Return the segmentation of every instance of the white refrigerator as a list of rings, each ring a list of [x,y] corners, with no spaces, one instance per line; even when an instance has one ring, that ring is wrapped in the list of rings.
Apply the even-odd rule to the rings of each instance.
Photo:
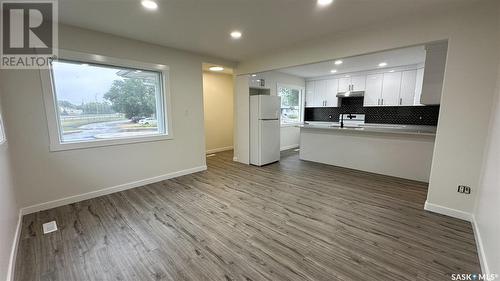
[[[254,95],[250,97],[250,164],[260,166],[266,165],[280,160],[280,112],[281,98],[277,96],[265,95]]]

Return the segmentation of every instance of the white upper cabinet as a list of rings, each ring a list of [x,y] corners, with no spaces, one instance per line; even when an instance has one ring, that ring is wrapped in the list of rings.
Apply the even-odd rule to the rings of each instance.
[[[351,79],[350,77],[344,77],[339,79],[338,91],[339,93],[344,92],[350,91]]]
[[[416,92],[416,86],[417,70],[412,70],[408,71],[404,71],[402,72],[400,96],[399,105],[406,106],[410,106],[414,105],[415,96]]]
[[[363,76],[344,77],[340,78],[339,81],[338,92],[356,91],[364,91],[366,87],[366,76],[362,75]]]
[[[314,107],[314,98],[315,88],[314,81],[307,81],[306,83],[306,87],[305,106],[307,107]]]
[[[315,85],[314,102],[314,106],[317,107],[322,107],[326,106],[327,85],[327,80],[316,80],[318,81],[314,81]]]
[[[414,105],[421,105],[421,99],[423,82],[424,72],[424,68],[418,68],[416,72],[416,83],[415,90]]]
[[[394,72],[392,73],[384,73],[383,84],[382,90],[381,105],[386,106],[395,106],[399,105],[400,92],[401,88],[401,84],[402,72]]]
[[[337,79],[330,79],[328,80],[327,81],[327,86],[325,98],[325,103],[327,107],[337,107],[338,105],[338,97],[336,96],[338,91],[339,80]]]
[[[377,106],[380,104],[380,100],[382,95],[383,75],[384,74],[371,74],[373,75],[368,75],[366,79],[366,88],[364,98],[364,106]]]
[[[366,76],[353,76],[351,79],[351,86],[352,84],[351,90],[354,91],[364,91],[366,88]]]
[[[372,74],[362,75],[311,81],[306,82],[306,107],[338,107],[339,99],[336,94],[349,91],[364,91],[364,99],[363,106],[407,106],[420,105],[420,95],[422,91],[422,86],[424,78],[424,68],[414,69],[408,67],[401,70],[383,73],[374,71]]]
[[[336,97],[338,88],[338,79],[330,79],[326,80],[306,81],[306,107],[338,107],[338,98]]]

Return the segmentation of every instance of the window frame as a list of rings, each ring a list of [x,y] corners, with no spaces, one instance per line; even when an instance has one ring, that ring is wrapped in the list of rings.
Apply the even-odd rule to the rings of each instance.
[[[169,71],[169,67],[165,65],[135,61],[94,54],[84,53],[65,50],[59,50],[59,60],[63,61],[87,63],[113,67],[120,67],[134,69],[140,69],[150,71],[159,72],[161,75],[160,79],[162,92],[161,100],[162,116],[162,121],[158,120],[159,124],[163,124],[164,129],[164,133],[150,135],[126,137],[110,139],[102,139],[85,141],[63,142],[61,138],[60,117],[58,113],[57,98],[52,69],[40,69],[40,75],[42,84],[43,96],[49,134],[49,150],[53,152],[59,151],[100,147],[138,143],[160,141],[173,139],[173,134]],[[160,119],[160,114],[157,114],[157,118]]]
[[[288,88],[295,89],[300,91],[299,102],[299,121],[297,122],[287,122],[283,123],[283,118],[281,118],[281,102],[280,105],[280,126],[283,127],[290,127],[299,125],[303,123],[304,122],[305,102],[305,87],[291,84],[279,83],[277,83],[276,94],[278,96],[280,96],[279,91],[280,88]]]
[[[7,141],[7,137],[5,131],[3,120],[2,114],[0,111],[0,145],[2,145],[6,143]]]

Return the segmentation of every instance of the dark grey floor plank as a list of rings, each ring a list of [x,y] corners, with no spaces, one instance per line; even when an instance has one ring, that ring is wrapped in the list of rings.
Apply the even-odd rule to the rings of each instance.
[[[37,213],[24,216],[15,272],[15,280],[218,280],[448,280],[451,273],[480,271],[471,223],[423,211],[428,186],[423,183],[299,160],[296,151],[284,151],[281,162],[263,167],[246,166],[232,161],[232,152],[226,152],[207,158],[209,170]],[[46,235],[42,235],[41,224],[56,219],[60,231]]]

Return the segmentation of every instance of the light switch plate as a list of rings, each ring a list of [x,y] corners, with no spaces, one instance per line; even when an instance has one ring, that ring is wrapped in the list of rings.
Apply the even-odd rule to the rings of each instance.
[[[58,228],[57,227],[56,221],[50,221],[52,222],[45,223],[42,225],[43,229],[43,233],[46,234],[57,231]]]

